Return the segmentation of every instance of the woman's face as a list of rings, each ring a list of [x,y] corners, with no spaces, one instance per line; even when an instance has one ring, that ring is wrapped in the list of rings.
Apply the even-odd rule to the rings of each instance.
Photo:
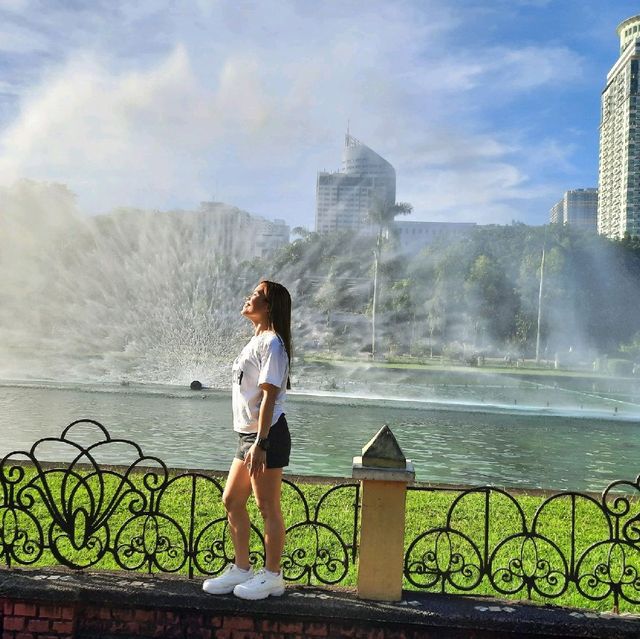
[[[268,319],[268,304],[266,296],[266,283],[261,282],[246,300],[242,308],[241,313],[242,315],[255,322]]]

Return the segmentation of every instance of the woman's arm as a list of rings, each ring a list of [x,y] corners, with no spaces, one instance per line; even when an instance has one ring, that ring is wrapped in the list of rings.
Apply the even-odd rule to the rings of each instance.
[[[268,436],[272,421],[275,404],[280,389],[276,386],[268,383],[264,383],[260,385],[262,392],[262,398],[260,406],[258,421],[258,438],[267,438]]]
[[[265,439],[268,437],[273,415],[276,398],[280,390],[278,387],[268,383],[260,384],[262,392],[262,398],[259,411],[258,422],[258,430],[257,439]],[[251,476],[255,476],[264,471],[266,467],[266,451],[254,443],[246,454],[244,463],[249,470]]]

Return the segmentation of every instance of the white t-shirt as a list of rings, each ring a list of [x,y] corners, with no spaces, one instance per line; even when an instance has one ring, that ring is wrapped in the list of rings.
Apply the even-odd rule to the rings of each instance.
[[[288,356],[282,339],[273,331],[265,331],[251,339],[233,363],[232,393],[233,426],[235,431],[242,433],[254,433],[258,431],[258,416],[263,393],[260,384],[267,383],[280,388],[276,398],[271,426],[276,423],[284,411],[284,402],[289,371]]]

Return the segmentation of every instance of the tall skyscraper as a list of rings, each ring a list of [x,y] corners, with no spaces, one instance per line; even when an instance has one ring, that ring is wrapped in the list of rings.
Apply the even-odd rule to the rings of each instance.
[[[359,229],[367,226],[367,216],[370,209],[378,203],[394,204],[396,194],[396,173],[392,165],[371,149],[347,133],[342,156],[342,166],[339,172],[319,172],[317,178],[315,231],[321,233],[344,229]]]
[[[594,231],[597,229],[597,219],[598,189],[592,188],[574,189],[566,191],[562,199],[551,208],[550,213],[550,222],[570,225],[587,230]]]
[[[598,232],[610,238],[622,238],[626,232],[634,236],[640,235],[640,113],[638,109],[638,70],[640,55],[640,14],[621,22],[617,29],[620,40],[620,56],[607,75],[607,83],[602,94],[601,109],[599,169]]]

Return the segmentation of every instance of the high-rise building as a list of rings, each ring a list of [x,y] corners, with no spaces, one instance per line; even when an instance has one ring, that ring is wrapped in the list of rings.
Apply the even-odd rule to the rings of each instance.
[[[638,74],[640,55],[640,14],[621,22],[617,29],[620,40],[620,55],[608,74],[605,88],[602,94],[601,111],[599,169],[598,232],[611,238],[622,238],[626,232],[633,236],[640,235],[640,112],[638,108]]]
[[[342,166],[340,172],[319,172],[317,178],[315,231],[321,233],[344,229],[360,229],[367,226],[367,216],[372,207],[381,204],[394,204],[396,193],[396,177],[395,170],[391,164],[367,146],[347,133],[342,156]]]
[[[550,213],[550,222],[563,224],[594,231],[597,229],[598,188],[587,188],[585,189],[575,189],[566,191],[562,199],[551,208]]]
[[[563,198],[555,204],[550,210],[550,223],[555,224],[564,222],[564,198]]]

